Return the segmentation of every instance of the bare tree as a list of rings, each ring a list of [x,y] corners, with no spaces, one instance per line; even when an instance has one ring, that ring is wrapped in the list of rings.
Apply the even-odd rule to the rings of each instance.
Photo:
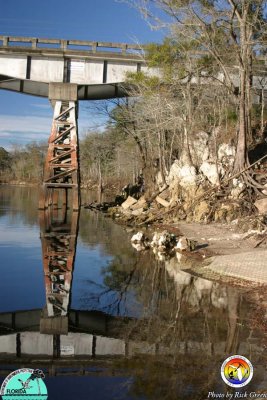
[[[236,96],[239,108],[239,116],[237,130],[237,149],[234,167],[234,173],[243,170],[247,162],[247,139],[251,133],[251,97],[253,61],[258,54],[262,52],[266,35],[266,0],[260,0],[136,0],[125,0],[130,4],[138,8],[149,21],[155,25],[162,26],[162,15],[157,17],[157,8],[163,10],[168,17],[164,20],[164,24],[168,26],[177,42],[183,38],[189,39],[194,43],[194,47],[186,50],[191,53],[191,57],[206,57],[208,71],[213,65],[213,80],[224,85]]]

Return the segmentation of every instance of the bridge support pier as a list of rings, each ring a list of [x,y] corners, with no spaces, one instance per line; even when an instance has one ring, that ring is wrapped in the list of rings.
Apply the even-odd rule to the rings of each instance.
[[[39,200],[39,209],[46,209],[51,206],[55,208],[67,206],[74,211],[78,211],[80,204],[79,175],[78,144],[77,119],[77,102],[73,101],[54,101],[54,113],[52,127],[48,143],[48,150],[45,162],[43,182]]]
[[[74,212],[63,209],[60,210],[49,207],[48,209],[39,212],[40,229],[41,229],[40,235],[42,244],[43,266],[46,292],[46,305],[42,312],[40,323],[40,332],[48,334],[62,334],[66,335],[68,332],[68,313],[71,294],[71,288],[74,265],[79,219],[79,212]]]

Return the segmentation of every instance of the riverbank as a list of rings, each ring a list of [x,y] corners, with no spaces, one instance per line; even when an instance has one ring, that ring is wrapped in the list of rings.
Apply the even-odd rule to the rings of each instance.
[[[12,180],[14,181],[6,182],[0,182],[0,186],[12,186],[29,187],[34,187],[38,188],[40,184],[39,182],[32,182],[24,181],[20,181]]]
[[[196,243],[195,249],[191,251],[182,251],[183,260],[176,260],[182,270],[188,270],[204,278],[231,283],[238,286],[253,287],[260,285],[267,285],[267,228],[265,215],[256,214],[252,216],[241,217],[229,222],[191,222],[182,220],[161,209],[150,209],[144,210],[144,201],[141,199],[130,205],[134,201],[128,198],[125,207],[106,203],[102,205],[93,204],[89,208],[103,211],[117,223],[124,225],[134,234],[141,232],[151,239],[154,233],[168,232],[178,238],[182,237]],[[175,255],[173,250],[167,249],[165,254],[169,259]]]

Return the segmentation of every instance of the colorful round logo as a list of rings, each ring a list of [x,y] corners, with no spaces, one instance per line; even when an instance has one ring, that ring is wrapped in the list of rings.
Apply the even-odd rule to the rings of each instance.
[[[36,369],[23,368],[13,372],[7,376],[2,384],[0,394],[4,400],[29,400],[27,399],[36,400],[45,400],[48,398],[46,385],[43,381],[45,376],[42,370]]]
[[[248,384],[251,380],[253,376],[253,367],[250,361],[245,357],[239,355],[235,355],[226,359],[223,363],[221,367],[221,374],[222,378],[227,385],[234,387],[242,387]]]

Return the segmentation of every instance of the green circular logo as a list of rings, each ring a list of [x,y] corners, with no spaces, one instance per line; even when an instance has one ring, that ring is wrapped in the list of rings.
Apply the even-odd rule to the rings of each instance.
[[[42,370],[36,369],[23,368],[13,372],[7,376],[2,384],[0,393],[3,399],[4,400],[45,400],[48,398],[46,385],[43,380],[45,376]]]

